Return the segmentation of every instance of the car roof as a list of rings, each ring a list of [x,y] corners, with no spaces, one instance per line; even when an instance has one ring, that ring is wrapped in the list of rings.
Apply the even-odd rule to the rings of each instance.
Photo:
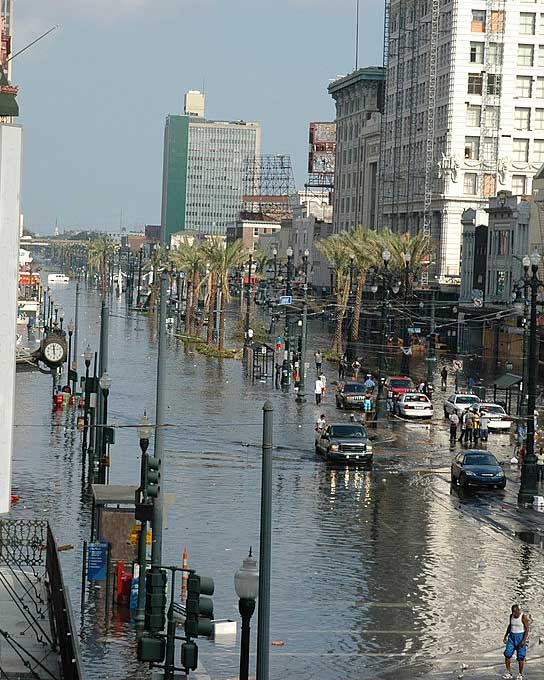
[[[345,425],[353,426],[357,426],[364,427],[362,423],[352,422],[334,422],[336,423],[331,423],[327,425],[331,427],[338,426],[347,426]]]
[[[493,452],[483,449],[468,449],[463,452],[465,454],[463,455],[472,454],[489,454],[496,458],[496,456]]]
[[[467,392],[463,392],[459,393],[455,393],[454,396],[455,397],[463,396],[464,397],[468,396],[471,397],[475,397],[476,399],[480,399],[479,398],[476,394]]]
[[[387,377],[389,378],[387,379],[407,379],[411,380],[411,378],[410,376],[400,375],[392,375]]]
[[[501,404],[499,404],[492,402],[481,402],[479,405],[480,407],[485,406],[494,406],[505,409],[504,408]]]
[[[421,392],[415,391],[410,391],[405,393],[399,398],[403,399],[404,397],[413,396],[423,397],[430,401],[427,395]]]

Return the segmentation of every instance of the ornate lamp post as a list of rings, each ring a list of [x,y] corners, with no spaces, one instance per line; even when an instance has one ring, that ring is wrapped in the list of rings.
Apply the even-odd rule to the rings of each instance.
[[[112,383],[112,379],[106,371],[99,379],[99,384],[102,391],[103,399],[103,433],[100,440],[103,446],[103,449],[100,453],[100,479],[99,483],[105,483],[106,473],[105,475],[106,465],[106,452],[108,444],[106,443],[105,430],[108,420],[108,401],[109,391]]]
[[[236,573],[234,578],[236,594],[239,596],[239,611],[242,618],[240,661],[239,680],[248,680],[249,672],[250,625],[250,619],[254,612],[256,600],[258,595],[259,573],[255,559],[253,559],[250,547],[249,555],[243,562],[241,567]]]
[[[355,266],[354,265],[355,258],[352,254],[350,257],[349,274],[348,316],[348,339],[346,349],[346,353],[348,364],[351,365],[355,358],[354,354],[353,339],[354,308],[354,289],[353,287]]]
[[[278,251],[276,247],[274,247],[272,252],[273,258],[273,285],[274,293],[276,292],[277,272],[277,259]]]
[[[309,250],[305,249],[303,256],[303,272],[304,276],[303,293],[303,307],[301,323],[301,344],[299,377],[300,375],[299,388],[296,398],[296,403],[303,403],[306,401],[305,386],[305,362],[307,346],[307,319],[308,297],[308,266]]]
[[[94,355],[91,347],[88,344],[84,352],[85,374],[85,388],[84,411],[84,423],[82,449],[84,461],[85,459],[87,449],[88,427],[88,419],[89,415],[90,401],[89,376],[89,371],[91,362]]]
[[[135,621],[138,626],[143,626],[145,619],[145,578],[147,562],[147,521],[142,519],[138,545],[138,555],[139,573],[138,588],[137,607],[135,611]],[[145,481],[147,457],[147,451],[149,446],[149,442],[152,432],[152,428],[145,411],[138,425],[137,432],[141,453],[141,468],[140,472],[141,486],[142,493],[145,493]]]
[[[396,295],[400,289],[400,283],[396,282],[391,284],[390,279],[391,275],[388,268],[389,262],[391,258],[391,254],[389,250],[385,249],[382,253],[383,266],[382,273],[381,310],[381,323],[380,334],[381,338],[379,350],[378,375],[378,390],[376,416],[377,421],[384,418],[386,414],[386,401],[384,398],[383,390],[385,377],[384,373],[386,365],[385,360],[385,355],[387,347],[388,328],[387,327],[387,311],[391,292]]]
[[[536,391],[538,367],[537,320],[537,311],[538,291],[544,284],[538,277],[538,270],[541,259],[540,254],[536,251],[530,256],[523,257],[524,277],[524,286],[530,293],[529,352],[527,365],[532,369],[528,370],[527,383],[527,431],[526,452],[521,471],[521,482],[518,497],[518,503],[522,504],[531,503],[538,492],[537,472],[535,450],[535,421],[534,414],[536,403]]]
[[[410,284],[409,281],[411,258],[411,254],[409,251],[405,251],[402,255],[404,266],[404,304],[403,327],[403,348],[401,373],[408,376],[410,371],[410,363],[411,349],[410,336],[408,332],[408,325],[407,321],[408,311],[408,300]]]
[[[59,311],[60,326],[61,332],[63,329],[63,323],[65,315],[64,309],[62,307]]]
[[[249,333],[250,325],[250,319],[251,297],[251,286],[253,263],[253,250],[249,249],[248,271],[246,291],[246,303],[245,326],[245,334],[244,332],[245,343],[244,343],[246,350],[250,343]]]

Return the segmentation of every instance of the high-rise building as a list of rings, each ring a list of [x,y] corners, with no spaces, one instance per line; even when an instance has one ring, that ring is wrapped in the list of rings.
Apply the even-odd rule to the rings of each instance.
[[[461,214],[468,208],[481,208],[500,190],[510,190],[515,194],[530,194],[532,178],[544,160],[544,43],[544,2],[540,0],[462,0],[386,0],[386,36],[384,53],[387,66],[387,80],[380,155],[382,159],[380,201],[381,224],[397,231],[423,231],[431,236],[434,248],[435,274],[443,279],[459,274],[461,235]]]
[[[2,66],[9,80],[11,80],[11,62],[6,61],[11,53],[13,30],[13,0],[0,0],[0,16],[1,60]]]
[[[245,196],[254,192],[253,182],[248,177],[246,170],[260,152],[260,123],[242,121],[232,122],[211,121],[193,114],[181,115],[169,115],[166,120],[164,145],[162,207],[161,226],[167,243],[172,234],[183,230],[213,234],[225,234],[227,225],[235,222],[243,205]]]
[[[383,96],[384,72],[382,67],[368,67],[359,69],[348,75],[337,79],[329,85],[328,90],[336,104],[336,158],[334,180],[334,194],[333,225],[336,232],[362,225],[372,229],[377,227],[378,184],[378,166],[380,146],[380,125]]]

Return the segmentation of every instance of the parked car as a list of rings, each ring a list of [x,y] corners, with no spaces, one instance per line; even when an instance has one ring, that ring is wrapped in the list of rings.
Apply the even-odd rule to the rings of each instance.
[[[451,465],[451,482],[464,488],[471,486],[494,487],[504,489],[506,485],[506,478],[503,470],[496,457],[491,453],[485,450],[466,450],[457,455]]]
[[[364,400],[366,389],[362,383],[354,382],[342,382],[338,384],[336,395],[336,407],[343,409],[353,407],[362,409],[364,405]]]
[[[505,432],[509,432],[511,428],[512,420],[505,410],[501,405],[493,403],[480,403],[476,407],[481,417],[484,413],[489,420],[488,427],[489,431]]]
[[[372,463],[373,457],[372,445],[369,434],[363,425],[352,423],[335,423],[327,426],[318,436],[315,444],[316,452],[329,461],[356,463]]]
[[[392,393],[394,398],[397,398],[406,393],[415,391],[415,386],[411,378],[407,376],[390,376],[386,378],[384,385],[385,389],[385,394]]]
[[[434,413],[433,405],[429,398],[424,394],[418,393],[405,393],[399,397],[395,405],[395,410],[398,415],[408,418],[432,418]]]
[[[480,403],[481,401],[475,394],[459,393],[451,396],[444,401],[444,417],[446,418],[454,412],[460,417],[464,411]]]

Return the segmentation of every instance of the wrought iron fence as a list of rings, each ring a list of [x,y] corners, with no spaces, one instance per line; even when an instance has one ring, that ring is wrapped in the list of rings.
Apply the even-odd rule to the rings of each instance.
[[[47,520],[0,519],[0,567],[9,571],[17,580],[25,585],[25,591],[28,595],[32,589],[37,600],[49,610],[49,619],[51,623],[51,644],[59,655],[61,672],[60,680],[79,680],[83,678],[81,667],[79,646],[74,624],[68,591],[64,584],[56,543]],[[27,576],[28,584],[25,580],[25,576],[30,570],[36,579],[43,580],[47,588],[48,602],[44,603],[38,591]],[[42,631],[47,639],[49,635]]]

